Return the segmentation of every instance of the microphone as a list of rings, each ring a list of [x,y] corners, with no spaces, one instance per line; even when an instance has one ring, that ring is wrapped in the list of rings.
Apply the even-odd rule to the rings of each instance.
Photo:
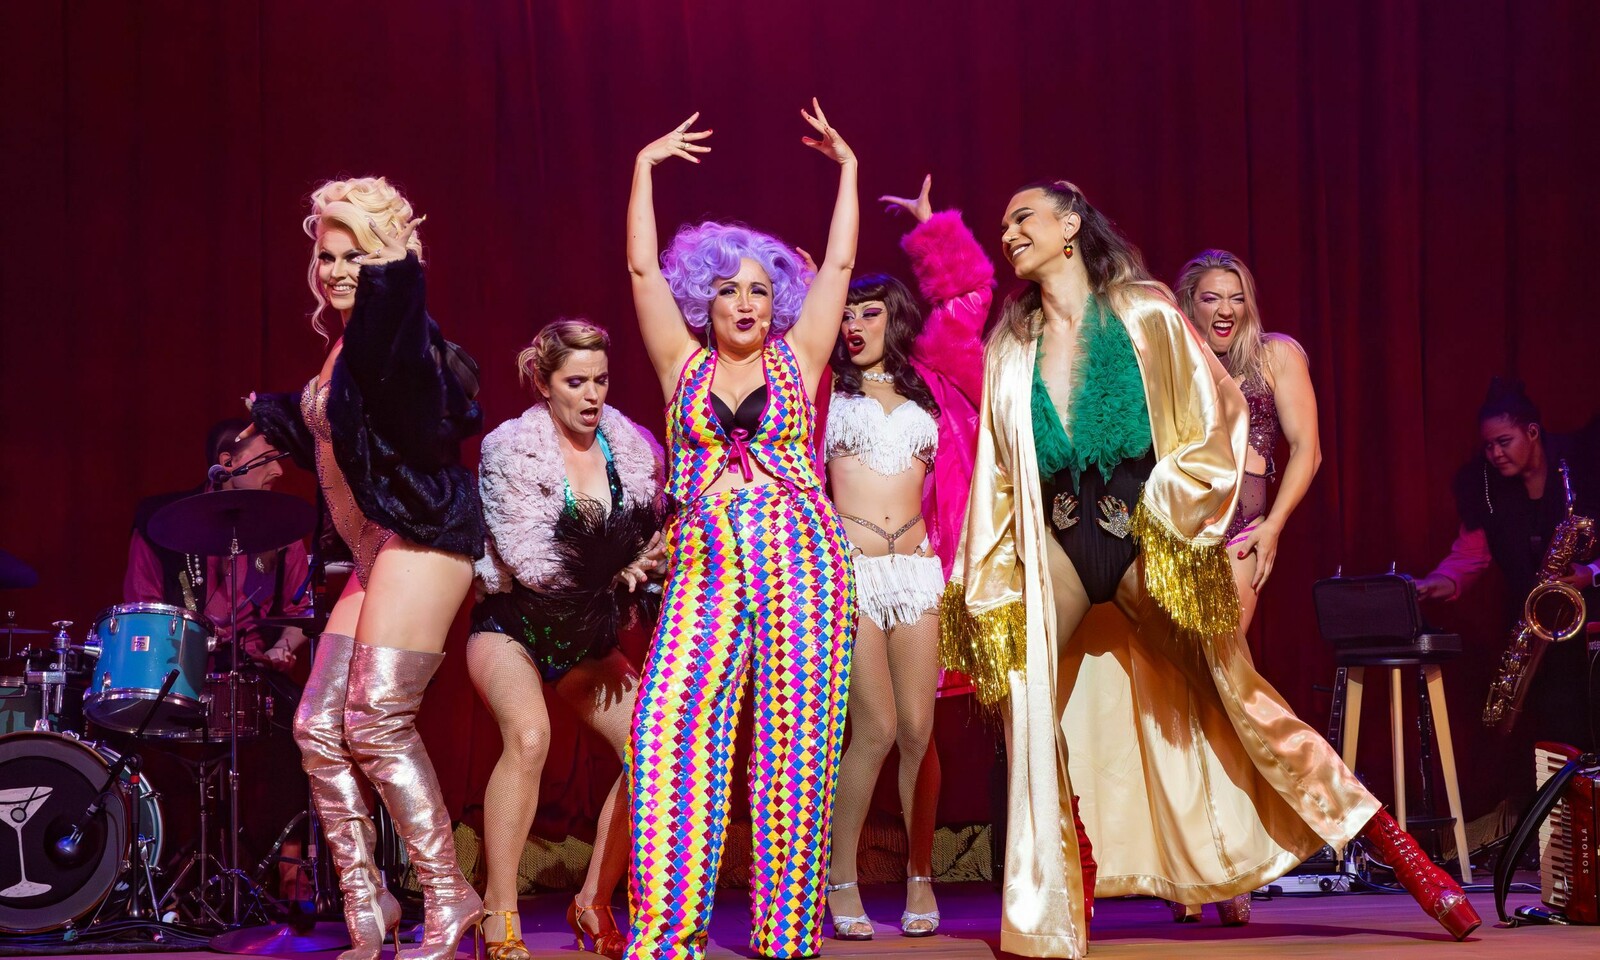
[[[208,471],[208,483],[214,487],[219,487],[233,477],[233,472],[226,467],[220,464],[213,464]]]

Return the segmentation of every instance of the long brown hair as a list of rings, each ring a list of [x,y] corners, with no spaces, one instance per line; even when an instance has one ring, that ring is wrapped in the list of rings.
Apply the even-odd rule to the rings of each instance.
[[[1138,248],[1122,234],[1112,221],[1091,205],[1078,187],[1067,180],[1041,180],[1022,186],[1015,193],[1036,189],[1044,191],[1058,217],[1077,212],[1082,224],[1073,242],[1077,255],[1081,256],[1094,294],[1102,299],[1117,315],[1124,313],[1128,305],[1128,294],[1135,285],[1166,296],[1165,287],[1151,278]],[[1042,313],[1042,294],[1038,284],[1031,281],[1007,296],[1000,309],[996,326],[1009,332],[1020,340],[1028,341],[1038,337]]]

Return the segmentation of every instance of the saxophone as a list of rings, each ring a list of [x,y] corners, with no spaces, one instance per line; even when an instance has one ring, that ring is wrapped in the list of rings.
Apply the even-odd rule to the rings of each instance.
[[[1566,516],[1556,527],[1543,562],[1536,575],[1537,583],[1525,600],[1522,617],[1512,632],[1512,638],[1490,687],[1482,718],[1484,725],[1508,733],[1522,710],[1530,683],[1549,645],[1571,639],[1582,632],[1587,613],[1585,600],[1578,589],[1557,579],[1567,574],[1575,558],[1588,558],[1596,543],[1596,526],[1594,518],[1574,515],[1574,500],[1567,463],[1563,460],[1558,464],[1565,496]]]

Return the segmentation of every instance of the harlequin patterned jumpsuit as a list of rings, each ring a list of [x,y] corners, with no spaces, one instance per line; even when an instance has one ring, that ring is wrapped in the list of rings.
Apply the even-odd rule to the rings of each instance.
[[[757,417],[739,422],[710,392],[718,354],[702,348],[685,364],[668,410],[669,492],[677,506],[669,533],[669,576],[660,619],[646,663],[632,729],[629,795],[634,841],[629,885],[633,916],[628,958],[666,960],[703,957],[725,828],[736,727],[747,682],[753,699],[754,726],[748,775],[752,824],[751,947],[765,957],[797,957],[818,953],[831,812],[844,720],[857,602],[841,521],[824,495],[810,455],[815,414],[790,345],[777,338],[764,347],[766,404]],[[776,481],[709,495],[702,494],[724,469],[752,477],[752,462]]]

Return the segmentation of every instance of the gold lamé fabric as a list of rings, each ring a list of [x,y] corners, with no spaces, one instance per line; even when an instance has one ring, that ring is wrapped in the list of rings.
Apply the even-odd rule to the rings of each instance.
[[[1071,798],[1076,792],[1100,868],[1096,895],[1148,894],[1190,903],[1227,899],[1278,877],[1325,842],[1341,848],[1378,808],[1320,735],[1299,720],[1254,667],[1235,630],[1215,630],[1228,605],[1217,595],[1179,610],[1145,576],[1146,561],[1174,570],[1227,563],[1221,544],[1238,492],[1248,425],[1244,397],[1181,314],[1159,292],[1134,290],[1113,302],[1139,357],[1157,461],[1139,503],[1142,554],[1119,595],[1119,606],[1096,607],[1072,636],[1060,635],[1057,592],[1083,589],[1048,528],[1033,442],[1029,397],[1035,345],[998,330],[986,348],[985,384],[971,499],[958,564],[946,597],[941,648],[952,666],[972,673],[982,698],[998,703],[1004,715],[1010,761],[1001,949],[1026,956],[1082,957],[1088,947]]]

